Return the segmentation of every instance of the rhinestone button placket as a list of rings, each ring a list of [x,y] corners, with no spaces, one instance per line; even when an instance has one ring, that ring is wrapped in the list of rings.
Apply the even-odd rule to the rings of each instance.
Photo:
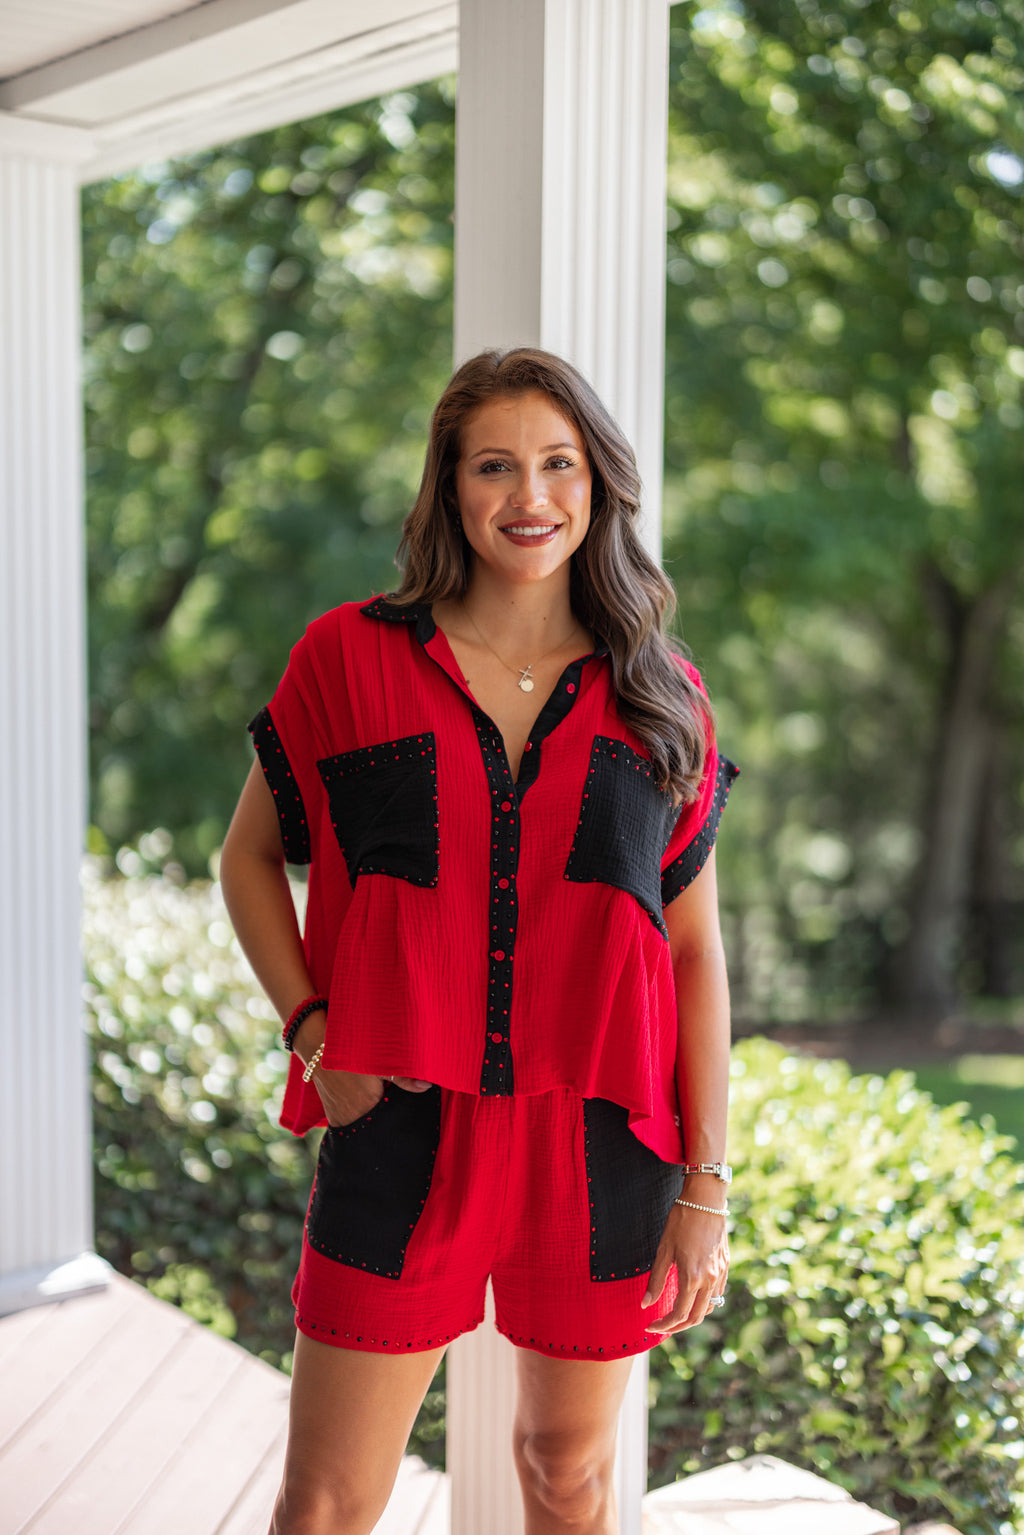
[[[473,717],[489,788],[491,809],[490,882],[486,1020],[480,1083],[481,1095],[511,1096],[515,1088],[510,1029],[514,947],[518,917],[517,881],[519,838],[519,810],[515,787],[504,750],[494,724],[484,712],[474,707]]]

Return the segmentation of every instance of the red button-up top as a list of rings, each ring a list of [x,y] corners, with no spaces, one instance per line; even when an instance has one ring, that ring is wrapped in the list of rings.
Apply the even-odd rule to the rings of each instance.
[[[666,1161],[683,1161],[675,1083],[677,1016],[675,985],[662,909],[694,878],[708,856],[735,770],[711,745],[697,799],[678,811],[653,781],[646,748],[618,714],[606,646],[570,663],[539,713],[513,782],[500,733],[472,696],[429,607],[398,607],[383,597],[334,609],[309,625],[273,697],[249,726],[278,811],[286,858],[310,866],[304,945],[313,984],[330,1001],[323,1067],[415,1077],[470,1094],[540,1093],[562,1086],[624,1105],[636,1136]],[[319,1097],[293,1060],[281,1121],[298,1134],[324,1121]]]

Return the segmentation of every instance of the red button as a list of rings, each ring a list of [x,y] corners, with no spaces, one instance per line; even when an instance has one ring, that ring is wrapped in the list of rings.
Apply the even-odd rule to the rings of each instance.
[[[501,950],[495,950],[491,957],[496,961],[503,961],[505,958],[505,953]]]
[[[498,881],[499,888],[503,889],[507,889],[509,886],[509,881],[503,878]]]
[[[502,802],[500,807],[502,811],[507,812],[511,810],[511,802],[507,800]]]
[[[529,741],[525,744],[524,751],[528,751],[532,750],[533,743]]]
[[[566,691],[571,694],[574,694],[576,690],[575,684],[569,683],[566,688]]]
[[[493,1033],[489,1036],[492,1043],[498,1043],[502,1042],[503,1035],[497,1033]]]

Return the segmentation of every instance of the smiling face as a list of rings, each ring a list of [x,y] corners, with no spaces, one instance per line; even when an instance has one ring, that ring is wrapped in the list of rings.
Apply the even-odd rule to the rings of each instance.
[[[544,580],[565,566],[587,532],[590,520],[591,470],[581,435],[545,393],[533,391],[519,395],[499,397],[477,408],[464,424],[455,484],[463,530],[474,555],[496,575],[515,582]]]

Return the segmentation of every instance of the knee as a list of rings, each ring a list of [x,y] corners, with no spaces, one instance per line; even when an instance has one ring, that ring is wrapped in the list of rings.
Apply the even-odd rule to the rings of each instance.
[[[517,1436],[515,1447],[517,1468],[525,1498],[542,1507],[567,1526],[593,1527],[606,1507],[611,1494],[612,1470],[612,1448],[584,1445],[559,1435],[536,1432]]]
[[[329,1485],[321,1485],[290,1478],[286,1472],[275,1506],[269,1535],[370,1535],[383,1512],[387,1500],[368,1490],[345,1485],[342,1481]]]

